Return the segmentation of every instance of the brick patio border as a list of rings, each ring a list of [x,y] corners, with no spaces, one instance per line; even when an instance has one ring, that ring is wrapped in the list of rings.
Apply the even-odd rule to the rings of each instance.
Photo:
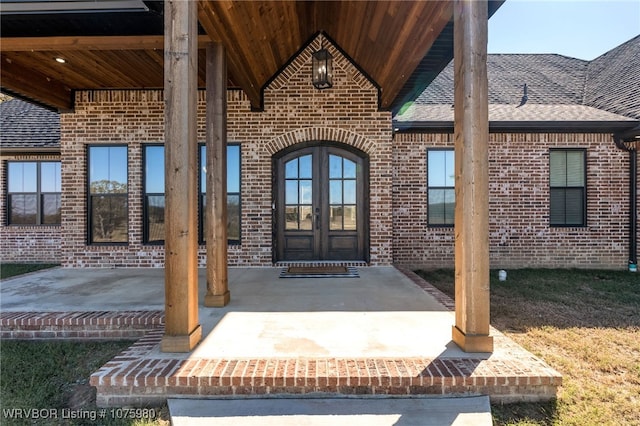
[[[0,339],[47,339],[90,340],[138,339],[152,330],[164,327],[164,311],[95,311],[91,312],[0,312]]]

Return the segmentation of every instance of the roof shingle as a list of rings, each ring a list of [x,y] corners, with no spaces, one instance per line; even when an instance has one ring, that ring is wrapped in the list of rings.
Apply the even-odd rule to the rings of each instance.
[[[640,120],[640,35],[591,61],[587,61],[554,54],[492,54],[487,56],[487,70],[490,112],[490,121],[625,121],[629,119]],[[448,113],[454,101],[454,73],[452,61],[411,106],[394,117],[397,122],[416,122],[449,121],[454,119]],[[527,90],[525,102],[525,83]]]
[[[0,148],[60,148],[60,121],[57,113],[18,99],[14,99],[0,103]]]

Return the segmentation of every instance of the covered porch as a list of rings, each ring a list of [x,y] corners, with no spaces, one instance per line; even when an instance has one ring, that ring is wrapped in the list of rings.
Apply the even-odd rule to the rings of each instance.
[[[81,29],[74,35],[40,22],[43,27],[21,25],[19,18],[8,29],[3,20],[2,55],[2,83],[5,90],[62,111],[73,110],[75,90],[121,89],[163,87],[165,108],[164,130],[165,160],[165,323],[162,351],[190,353],[204,339],[204,320],[199,313],[197,254],[198,249],[197,136],[197,88],[206,86],[206,182],[207,261],[205,305],[220,308],[229,304],[234,290],[229,284],[227,261],[226,165],[224,155],[227,139],[227,91],[229,85],[242,89],[256,112],[264,108],[264,92],[277,74],[314,34],[327,34],[377,90],[378,109],[385,111],[402,109],[454,56],[455,62],[456,215],[456,289],[455,320],[448,332],[464,351],[491,353],[495,348],[489,332],[489,286],[486,41],[488,16],[503,2],[458,0],[437,2],[279,2],[166,1],[160,10],[156,2],[136,2],[144,10],[154,3],[154,13],[162,15],[162,31],[153,23],[146,22],[135,35],[126,26],[115,30]],[[370,217],[370,221],[387,220],[380,232],[370,231],[371,238],[381,238],[376,251],[390,250],[392,227],[388,217]],[[378,131],[391,141],[390,115],[387,128]],[[41,29],[48,35],[42,37],[21,28]],[[14,13],[35,14],[30,4]],[[391,183],[388,179],[379,196],[388,195]],[[50,56],[70,65],[59,69]],[[340,126],[339,119],[324,127]]]
[[[495,344],[493,354],[463,352],[451,339],[450,330],[455,320],[452,300],[411,272],[389,267],[359,267],[359,278],[280,278],[281,268],[230,268],[229,281],[236,295],[225,308],[213,309],[199,305],[199,316],[205,337],[195,349],[187,353],[165,353],[160,350],[164,330],[163,269],[54,269],[3,281],[0,323],[3,338],[116,338],[142,336],[128,349],[110,361],[92,375],[91,384],[97,387],[98,405],[109,406],[162,404],[169,398],[195,398],[291,395],[324,396],[382,395],[386,396],[489,395],[493,401],[509,402],[553,399],[562,380],[558,373],[495,329],[490,332]],[[205,270],[199,270],[199,296],[206,294]]]

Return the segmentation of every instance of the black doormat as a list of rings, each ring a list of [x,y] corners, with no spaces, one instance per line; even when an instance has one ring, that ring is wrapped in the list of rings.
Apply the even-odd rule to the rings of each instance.
[[[283,268],[280,275],[280,278],[359,278],[358,270],[354,267],[336,265],[334,266],[292,266]]]

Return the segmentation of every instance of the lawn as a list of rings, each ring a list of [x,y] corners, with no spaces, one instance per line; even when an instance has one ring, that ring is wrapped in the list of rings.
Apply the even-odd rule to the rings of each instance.
[[[151,424],[158,425],[169,424],[165,421],[148,422],[149,418],[167,418],[167,413],[158,409],[145,411],[144,415],[132,412],[131,416],[140,418],[122,419],[122,413],[113,414],[109,409],[102,411],[95,406],[95,389],[88,384],[89,375],[132,343],[128,341],[105,342],[21,341],[2,341],[0,347],[0,425],[58,424],[67,425],[140,425]],[[75,417],[85,417],[81,419],[71,419]]]
[[[508,270],[507,281],[499,282],[497,270],[491,273],[491,310],[492,324],[525,348],[543,359],[563,375],[563,385],[559,390],[557,400],[549,403],[498,405],[492,407],[495,425],[640,425],[640,275],[624,271],[552,270],[524,270]],[[417,271],[426,280],[452,297],[454,276],[451,270]]]
[[[47,264],[25,263],[0,263],[0,279],[3,279],[18,275],[59,266],[58,264]]]

